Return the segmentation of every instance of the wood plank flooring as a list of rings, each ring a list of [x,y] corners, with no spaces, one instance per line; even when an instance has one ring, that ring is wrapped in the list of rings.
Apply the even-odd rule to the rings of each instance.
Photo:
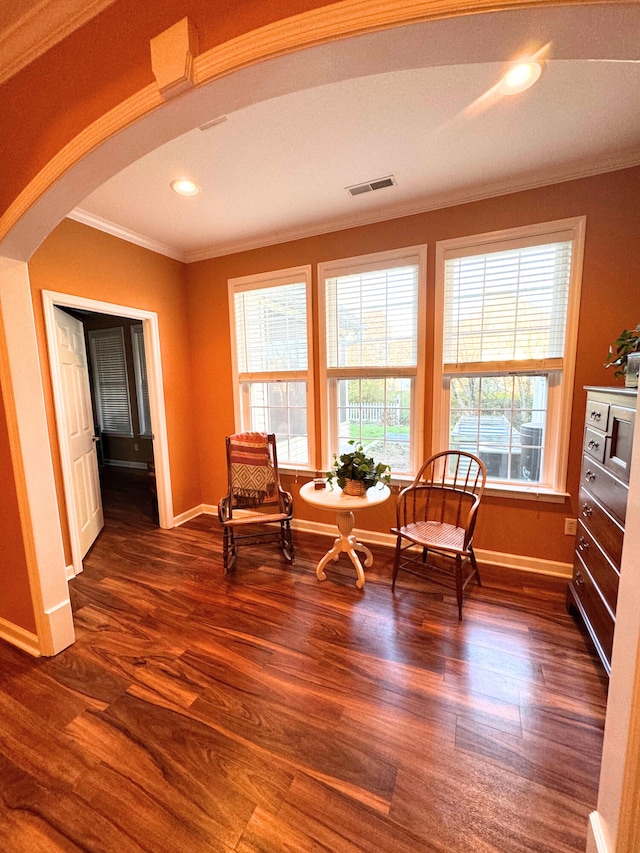
[[[116,477],[105,485],[107,525],[86,560],[84,573],[70,583],[78,641],[55,658],[36,660],[0,642],[0,850],[9,853],[84,851],[171,853],[319,853],[577,853],[585,850],[587,818],[596,803],[607,681],[586,639],[564,608],[564,583],[531,575],[485,571],[483,588],[473,587],[459,624],[454,595],[401,575],[394,595],[390,589],[391,552],[378,547],[364,591],[356,590],[354,572],[345,557],[327,567],[327,581],[318,583],[313,568],[331,542],[326,538],[296,534],[296,562],[291,568],[273,547],[240,552],[236,574],[223,577],[218,520],[202,517],[170,532],[155,527],[144,480],[132,492],[120,491]]]

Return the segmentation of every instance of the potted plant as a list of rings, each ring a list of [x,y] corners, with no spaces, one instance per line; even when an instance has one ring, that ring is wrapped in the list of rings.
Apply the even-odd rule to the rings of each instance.
[[[334,454],[333,466],[326,476],[330,485],[332,485],[334,478],[345,494],[355,496],[365,495],[367,489],[379,483],[390,484],[390,466],[383,463],[376,463],[373,458],[366,455],[363,446],[354,439],[348,442],[354,449],[343,454],[339,458]]]
[[[618,337],[611,345],[605,367],[613,367],[617,368],[614,373],[615,377],[625,376],[625,384],[629,387],[638,387],[638,369],[640,365],[640,323],[636,328],[630,331],[625,328]]]

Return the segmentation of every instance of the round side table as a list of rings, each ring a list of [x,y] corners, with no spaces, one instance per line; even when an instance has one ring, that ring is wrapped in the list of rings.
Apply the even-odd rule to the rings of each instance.
[[[309,482],[300,487],[300,496],[305,502],[322,509],[336,512],[336,522],[340,535],[336,538],[332,547],[319,562],[316,571],[318,580],[326,579],[324,568],[330,560],[337,561],[342,552],[347,553],[357,572],[356,586],[361,590],[365,583],[365,573],[356,551],[363,551],[366,557],[364,565],[369,568],[373,562],[373,555],[365,545],[357,541],[352,532],[354,524],[354,512],[381,504],[389,498],[390,490],[388,486],[379,484],[368,489],[365,495],[361,497],[345,495],[340,487],[334,484],[323,489],[315,489],[313,482]]]

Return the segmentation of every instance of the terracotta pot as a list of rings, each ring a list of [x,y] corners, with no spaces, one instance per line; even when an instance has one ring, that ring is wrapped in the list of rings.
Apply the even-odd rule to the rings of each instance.
[[[362,481],[347,479],[344,486],[343,491],[344,494],[352,496],[364,496],[366,493],[366,484]]]

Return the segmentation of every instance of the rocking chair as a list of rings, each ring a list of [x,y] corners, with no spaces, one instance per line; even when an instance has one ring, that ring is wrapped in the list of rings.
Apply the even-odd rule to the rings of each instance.
[[[225,574],[231,571],[235,564],[239,547],[277,541],[288,563],[294,563],[294,551],[290,525],[293,508],[292,495],[281,487],[278,470],[275,435],[256,432],[247,432],[227,436],[226,445],[228,480],[228,494],[219,501],[218,516],[224,532],[223,549]]]

